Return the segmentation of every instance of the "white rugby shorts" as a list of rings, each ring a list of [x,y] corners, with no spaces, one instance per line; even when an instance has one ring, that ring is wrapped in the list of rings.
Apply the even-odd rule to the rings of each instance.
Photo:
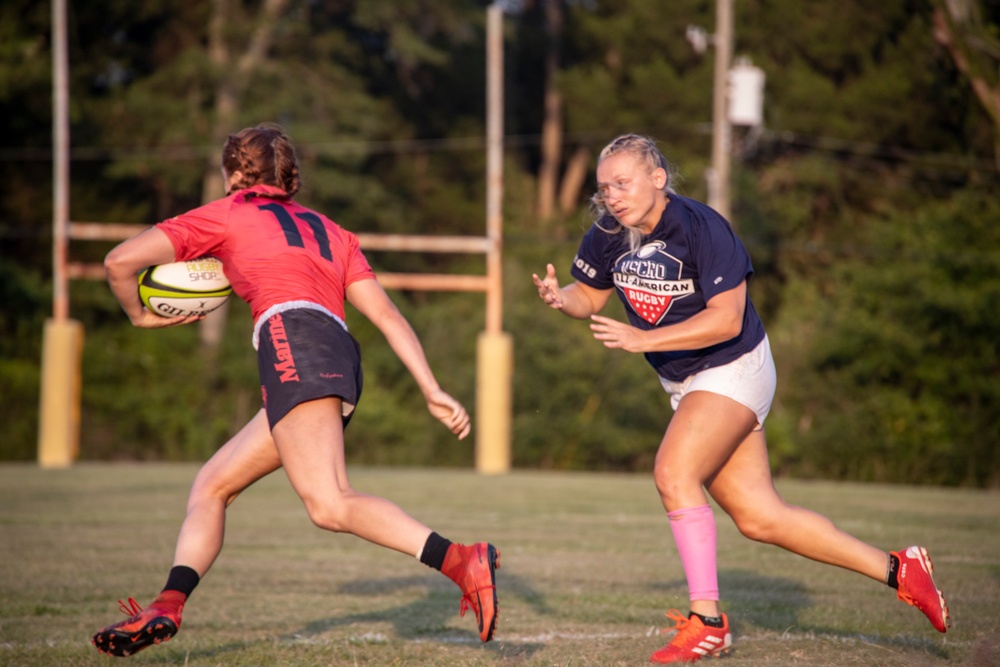
[[[776,387],[776,372],[767,335],[757,347],[726,365],[710,368],[692,375],[680,382],[674,382],[660,377],[661,385],[671,397],[671,405],[675,411],[681,399],[688,393],[694,391],[706,391],[722,395],[732,399],[752,410],[758,418],[755,430],[761,430],[771,407]]]

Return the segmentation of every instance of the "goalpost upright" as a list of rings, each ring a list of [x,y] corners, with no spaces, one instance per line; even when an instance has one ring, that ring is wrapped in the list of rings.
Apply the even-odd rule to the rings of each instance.
[[[61,468],[70,466],[77,457],[79,449],[81,384],[81,364],[83,345],[83,328],[81,323],[69,318],[67,261],[68,249],[69,174],[68,65],[65,14],[65,0],[52,0],[53,86],[53,317],[46,320],[43,339],[38,451],[38,464],[44,468]]]
[[[446,237],[370,234],[358,234],[362,249],[441,252],[482,253],[486,256],[486,275],[378,274],[379,281],[388,289],[459,291],[481,291],[486,293],[486,324],[477,341],[476,368],[476,470],[483,474],[505,474],[511,467],[511,422],[513,359],[513,338],[502,330],[503,70],[503,8],[496,1],[487,8],[487,186],[486,235],[482,237]],[[83,324],[69,318],[68,282],[70,278],[104,279],[103,266],[68,262],[68,240],[123,240],[147,227],[140,225],[75,222],[69,221],[69,166],[68,65],[64,0],[52,0],[53,62],[53,193],[53,317],[46,321],[43,340],[38,452],[39,465],[44,468],[69,467],[79,454],[83,337]]]

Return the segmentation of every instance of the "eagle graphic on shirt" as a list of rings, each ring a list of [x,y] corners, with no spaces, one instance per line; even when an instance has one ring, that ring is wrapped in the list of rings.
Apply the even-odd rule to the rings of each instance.
[[[645,321],[652,325],[658,325],[669,310],[674,300],[683,298],[696,292],[692,279],[681,279],[683,262],[666,252],[666,243],[658,240],[644,245],[635,252],[622,255],[615,263],[613,270],[614,283],[634,312]]]

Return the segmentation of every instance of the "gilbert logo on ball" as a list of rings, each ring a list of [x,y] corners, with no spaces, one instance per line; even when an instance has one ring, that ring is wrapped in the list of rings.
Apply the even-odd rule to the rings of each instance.
[[[139,295],[144,305],[155,314],[165,317],[171,317],[206,314],[221,306],[232,294],[232,288],[224,273],[221,261],[213,257],[204,257],[193,260],[169,263],[150,267],[141,272],[138,278]]]

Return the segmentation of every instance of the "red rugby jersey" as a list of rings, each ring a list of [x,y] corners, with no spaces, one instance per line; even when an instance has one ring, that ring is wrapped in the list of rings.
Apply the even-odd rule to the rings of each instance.
[[[356,281],[374,277],[374,273],[360,249],[357,237],[324,216],[289,199],[277,199],[261,195],[283,192],[271,186],[256,185],[159,223],[157,227],[167,234],[174,246],[177,262],[209,255],[219,258],[235,293],[250,305],[254,321],[271,306],[289,301],[304,300],[319,304],[343,319],[346,286]]]

